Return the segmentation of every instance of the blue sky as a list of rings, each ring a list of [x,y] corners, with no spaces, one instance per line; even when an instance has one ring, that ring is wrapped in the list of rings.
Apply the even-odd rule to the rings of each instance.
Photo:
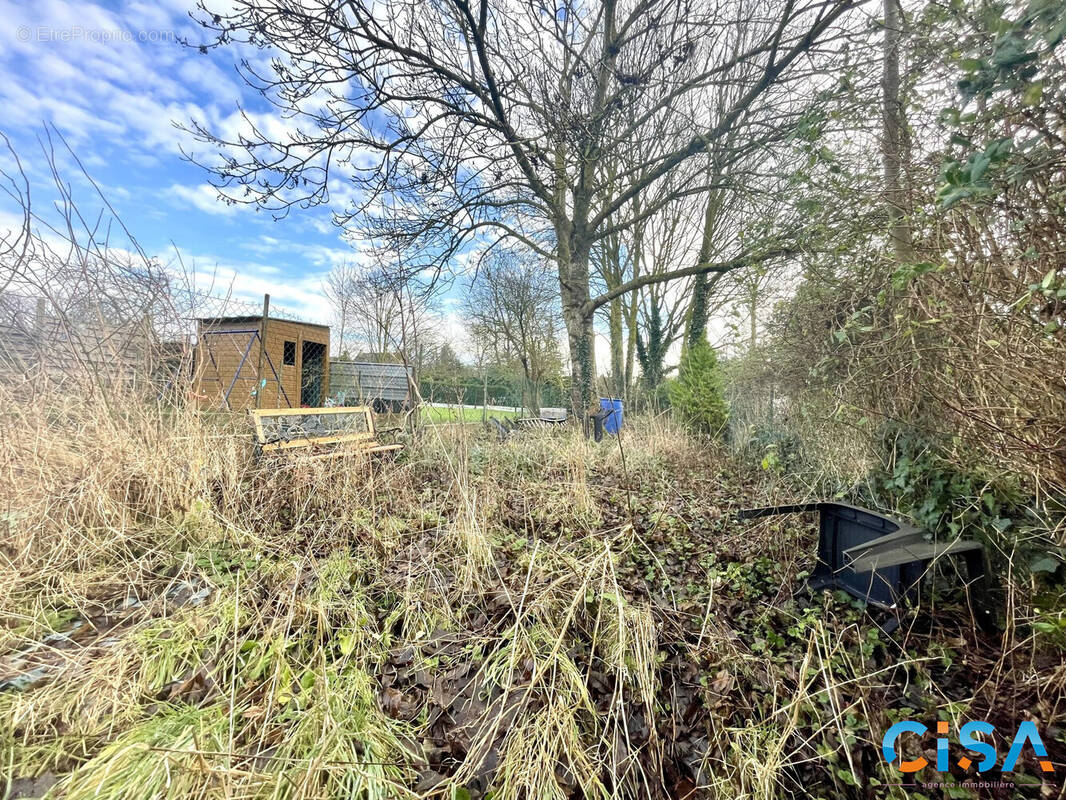
[[[196,118],[215,130],[236,130],[239,105],[266,124],[281,125],[256,93],[244,85],[234,66],[239,56],[262,57],[230,47],[204,53],[179,43],[182,36],[199,42],[205,33],[187,16],[194,0],[91,2],[84,0],[0,1],[0,127],[15,147],[35,189],[37,209],[48,196],[49,178],[38,140],[48,123],[60,131],[146,252],[173,263],[176,245],[187,268],[194,265],[202,287],[212,275],[221,294],[232,285],[234,296],[259,300],[268,291],[276,303],[307,319],[328,322],[328,311],[320,293],[321,280],[335,263],[359,259],[358,248],[342,240],[326,209],[299,210],[280,222],[252,207],[229,205],[218,200],[204,170],[182,158],[181,149],[203,148],[173,124]],[[101,206],[90,186],[85,185],[64,155],[65,175],[72,183],[75,197],[91,210]],[[10,223],[11,203],[0,196],[0,225]]]

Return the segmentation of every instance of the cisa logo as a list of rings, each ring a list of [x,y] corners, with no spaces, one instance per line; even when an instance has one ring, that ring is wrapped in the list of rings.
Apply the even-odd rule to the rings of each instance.
[[[993,725],[984,721],[971,721],[961,726],[958,743],[980,760],[964,756],[957,760],[958,766],[966,770],[976,763],[977,772],[984,772],[997,767],[998,755],[993,743],[975,738],[976,734],[991,736],[995,730]],[[899,769],[905,773],[917,772],[928,765],[928,759],[921,757],[911,760],[903,760],[897,744],[903,734],[925,735],[929,731],[926,726],[916,721],[906,720],[892,725],[884,734],[882,742],[882,755],[890,765],[899,758]],[[1041,770],[1048,774],[1054,770],[1036,726],[1032,721],[1024,721],[1019,725],[1008,752],[1000,768],[1000,772],[1012,772],[1026,745],[1030,746],[1037,757]],[[936,754],[936,770],[943,773],[949,771],[949,740],[945,737],[950,730],[947,721],[939,721],[937,725]]]

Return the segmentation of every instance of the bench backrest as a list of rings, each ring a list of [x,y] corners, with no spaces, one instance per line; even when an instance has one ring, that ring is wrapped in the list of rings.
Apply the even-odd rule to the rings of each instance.
[[[272,409],[250,409],[249,413],[254,423],[257,440],[263,451],[279,450],[311,446],[317,444],[330,444],[365,440],[372,441],[375,436],[374,418],[372,408],[365,406],[346,407],[294,408]]]

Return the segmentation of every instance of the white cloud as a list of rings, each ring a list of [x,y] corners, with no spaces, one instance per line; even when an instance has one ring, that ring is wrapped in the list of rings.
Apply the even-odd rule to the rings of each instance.
[[[184,59],[178,68],[178,74],[186,85],[192,85],[211,96],[214,100],[223,105],[231,105],[235,99],[241,96],[241,91],[233,72],[226,73],[214,63],[197,54]]]
[[[233,216],[240,206],[221,200],[215,187],[203,184],[193,187],[173,183],[165,192],[172,200],[173,204],[179,207],[185,207],[192,206],[205,213],[226,216]]]
[[[174,125],[195,120],[223,137],[236,139],[253,125],[275,141],[293,142],[299,123],[266,109],[231,66],[244,57],[261,70],[271,53],[237,44],[204,55],[176,41],[183,34],[193,42],[211,36],[187,17],[196,0],[116,0],[112,3],[87,0],[0,0],[0,74],[0,106],[4,107],[2,127],[15,136],[29,179],[48,188],[51,178],[34,139],[44,122],[55,124],[85,165],[107,176],[108,184],[99,184],[106,196],[118,199],[134,231],[157,242],[173,236],[190,244],[196,255],[181,253],[200,286],[225,293],[231,284],[236,295],[255,304],[268,291],[279,305],[311,321],[325,321],[330,313],[320,283],[331,268],[343,262],[364,263],[361,254],[344,242],[323,209],[295,215],[283,223],[275,223],[268,214],[237,214],[241,205],[226,204],[213,188],[170,168],[182,148],[204,163],[217,163],[217,149],[197,142]],[[329,187],[335,209],[358,201],[359,195],[339,166]],[[195,230],[196,211],[233,222]],[[116,157],[126,169],[125,186],[114,185],[121,178],[105,170]],[[66,163],[59,164],[66,179],[78,185],[78,170]],[[352,153],[357,164],[366,167],[374,163],[368,154]],[[209,237],[222,226],[226,244],[215,244]],[[175,36],[137,37],[142,32],[175,32]],[[1,208],[0,222],[11,225],[12,216]],[[135,36],[99,36],[99,32],[128,32]],[[236,108],[241,101],[250,109],[244,117]],[[161,203],[148,202],[145,185]],[[308,107],[322,102],[322,98],[308,98]],[[57,159],[69,160],[58,144]],[[89,194],[85,208],[98,202]],[[136,213],[126,212],[136,198]],[[209,0],[209,8],[225,0]]]
[[[204,32],[187,17],[192,1],[175,0],[170,7],[141,0],[129,0],[109,10],[96,3],[79,0],[40,0],[31,4],[0,0],[4,24],[0,29],[0,71],[6,74],[0,85],[0,105],[4,106],[5,128],[38,129],[42,122],[52,122],[74,142],[84,142],[96,135],[121,143],[131,156],[158,156],[161,151],[177,155],[180,145],[188,145],[190,137],[173,125],[193,118],[214,124],[227,116],[243,92],[236,75],[178,41],[183,36],[202,36]],[[227,50],[223,60],[242,58],[243,45],[235,45]]]

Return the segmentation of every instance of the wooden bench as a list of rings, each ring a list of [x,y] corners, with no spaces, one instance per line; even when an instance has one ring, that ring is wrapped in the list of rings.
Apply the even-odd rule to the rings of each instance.
[[[262,409],[249,409],[259,449],[264,453],[309,450],[313,452],[312,458],[327,458],[355,454],[375,454],[398,451],[403,448],[403,444],[379,442],[378,435],[387,432],[376,430],[372,408],[365,406],[337,407]]]

